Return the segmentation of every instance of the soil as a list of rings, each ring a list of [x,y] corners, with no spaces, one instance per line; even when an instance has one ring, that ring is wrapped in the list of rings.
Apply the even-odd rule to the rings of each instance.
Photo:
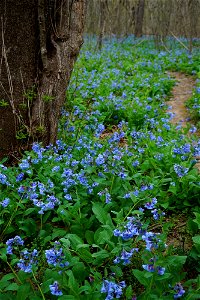
[[[176,80],[176,83],[172,90],[172,94],[168,103],[170,107],[172,108],[168,111],[173,113],[174,117],[172,118],[171,123],[175,125],[181,125],[182,127],[183,128],[188,126],[188,124],[192,125],[190,118],[188,109],[186,107],[186,102],[192,95],[193,90],[195,86],[195,81],[194,77],[178,72],[168,72],[168,74]],[[197,157],[197,162],[195,166],[199,171],[200,173],[200,157]],[[195,133],[195,134],[199,136],[199,132]]]

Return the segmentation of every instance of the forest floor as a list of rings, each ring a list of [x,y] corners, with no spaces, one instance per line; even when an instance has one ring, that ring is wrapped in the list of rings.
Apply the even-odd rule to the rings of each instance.
[[[183,128],[188,126],[188,123],[192,124],[190,120],[189,112],[187,108],[186,107],[186,102],[192,95],[193,90],[195,86],[195,80],[192,76],[184,74],[180,72],[168,72],[168,74],[176,80],[176,83],[172,90],[172,94],[169,101],[168,102],[169,106],[171,106],[170,113],[171,111],[174,115],[174,116],[171,121],[173,125],[181,125],[182,127]],[[196,166],[200,173],[200,157],[198,157]],[[195,133],[195,134],[199,135],[199,132]]]

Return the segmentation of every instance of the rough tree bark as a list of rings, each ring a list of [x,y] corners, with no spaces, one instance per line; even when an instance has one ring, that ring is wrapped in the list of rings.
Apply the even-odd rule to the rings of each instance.
[[[143,33],[142,26],[143,28],[144,7],[145,9],[145,0],[138,0],[138,1],[135,13],[135,36],[137,37],[141,37]]]
[[[65,100],[65,93],[73,67],[83,41],[83,34],[86,0],[0,0],[0,47],[1,51],[0,62],[0,158],[4,155],[17,149],[18,150],[22,140],[24,140],[26,144],[36,140],[41,141],[45,144],[55,143],[59,116]]]

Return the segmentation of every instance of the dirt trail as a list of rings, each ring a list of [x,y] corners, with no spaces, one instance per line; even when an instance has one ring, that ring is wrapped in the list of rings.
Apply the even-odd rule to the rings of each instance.
[[[173,107],[170,111],[174,113],[175,115],[171,121],[174,124],[180,124],[183,126],[181,127],[186,127],[188,123],[187,119],[189,116],[189,114],[186,108],[185,103],[192,95],[192,91],[195,85],[195,80],[190,76],[177,72],[168,72],[168,73],[171,77],[175,78],[177,82],[175,86],[173,87],[172,92],[172,96],[168,102],[168,104]]]
[[[171,123],[176,125],[180,125],[185,128],[188,124],[189,113],[185,105],[186,101],[192,96],[192,92],[195,86],[195,81],[193,77],[182,73],[176,72],[168,72],[168,73],[171,77],[176,79],[176,84],[173,88],[172,91],[172,95],[170,99],[167,103],[172,108],[168,111],[175,114],[171,121]],[[197,164],[194,166],[197,167],[200,173],[200,157],[197,158]]]

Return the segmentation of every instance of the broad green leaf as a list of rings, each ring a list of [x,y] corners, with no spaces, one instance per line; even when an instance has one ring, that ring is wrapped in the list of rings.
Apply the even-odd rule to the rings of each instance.
[[[16,283],[12,283],[8,285],[5,290],[10,291],[17,291],[19,287]]]
[[[107,224],[108,218],[108,213],[103,209],[102,204],[98,203],[93,203],[93,207],[92,208],[93,212],[100,223],[105,224]]]
[[[133,272],[133,274],[137,279],[140,283],[146,287],[149,285],[149,280],[144,277],[145,271],[142,271],[135,269],[131,272]]]
[[[28,298],[26,297],[28,297],[31,290],[31,285],[29,283],[25,283],[27,284],[24,284],[20,286],[19,287],[17,291],[17,293],[16,300],[24,300]]]
[[[200,235],[199,235],[192,237],[193,242],[196,244],[200,245]]]

